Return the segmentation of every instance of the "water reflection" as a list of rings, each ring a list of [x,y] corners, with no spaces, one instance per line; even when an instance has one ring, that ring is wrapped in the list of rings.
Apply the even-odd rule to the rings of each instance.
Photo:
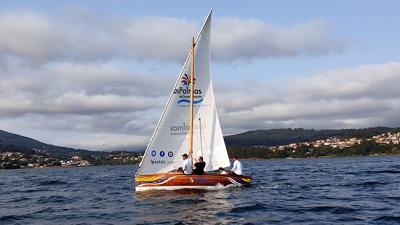
[[[225,217],[223,215],[231,211],[234,206],[231,198],[232,190],[209,191],[201,190],[197,190],[181,189],[183,190],[168,191],[162,192],[158,191],[154,192],[144,192],[134,193],[133,197],[141,207],[139,214],[142,216],[139,223],[187,223],[189,222],[195,224],[228,224],[234,222],[233,220]],[[171,215],[173,215],[174,220],[171,222]]]

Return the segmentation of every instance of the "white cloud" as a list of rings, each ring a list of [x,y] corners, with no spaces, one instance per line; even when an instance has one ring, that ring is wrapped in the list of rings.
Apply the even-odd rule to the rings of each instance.
[[[129,52],[136,60],[143,61],[149,60],[154,61],[158,60],[165,61],[174,61],[182,63],[187,55],[191,45],[191,37],[195,35],[198,29],[197,24],[183,19],[163,17],[141,17],[137,18],[133,18],[127,23],[122,25],[121,29],[123,32],[123,36],[127,46],[129,47]]]
[[[400,82],[400,63],[387,63],[389,64],[367,65],[358,67],[325,72],[309,77],[299,79],[295,82],[284,85],[277,91],[268,91],[268,85],[252,86],[252,93],[242,92],[240,86],[232,87],[233,91],[219,98],[222,122],[226,127],[226,132],[233,133],[250,129],[261,129],[283,127],[328,128],[347,128],[377,126],[400,126],[398,118],[400,114],[400,90],[397,86]],[[234,104],[228,99],[233,95]],[[275,90],[275,86],[270,89]]]
[[[125,67],[110,63],[80,64],[60,63],[48,66],[30,68],[10,67],[6,70],[0,70],[0,129],[6,130],[29,136],[48,143],[76,147],[84,147],[94,149],[121,149],[129,143],[136,147],[142,147],[153,129],[158,113],[154,113],[154,109],[161,108],[165,103],[170,86],[165,84],[172,83],[174,79],[169,80],[167,76],[136,74],[129,69]],[[152,78],[161,82],[148,82]]]
[[[143,151],[145,149],[144,146],[146,146],[148,141],[148,136],[142,136],[138,135],[134,136],[130,134],[121,134],[99,133],[87,133],[82,136],[78,137],[74,137],[69,140],[63,139],[59,142],[65,145],[69,145],[69,143],[79,143],[72,146],[77,148],[92,149],[103,150],[107,151],[122,150],[128,150],[126,149],[135,150],[139,150]]]
[[[87,24],[82,21],[78,24],[73,21],[64,21],[58,18],[54,18],[34,12],[20,12],[16,13],[0,13],[0,31],[2,35],[0,37],[0,55],[3,60],[20,61],[36,65],[59,60],[78,61],[89,61],[104,60],[119,56],[118,53],[119,49],[114,40],[114,36],[107,34],[112,30],[102,30],[103,26],[98,27],[93,24]]]
[[[22,62],[34,65],[40,65],[52,62],[102,62],[117,59],[122,60],[176,62],[182,63],[190,47],[191,37],[197,34],[199,23],[180,18],[164,17],[135,17],[128,19],[107,19],[94,17],[87,21],[84,17],[68,18],[70,17],[51,16],[33,12],[2,12],[0,16],[0,60],[10,62]],[[213,26],[212,45],[214,59],[222,61],[271,57],[288,57],[302,55],[320,55],[341,52],[345,46],[342,40],[332,35],[328,23],[321,21],[314,21],[288,26],[274,25],[258,20],[250,20],[235,18],[216,18],[215,26]]]
[[[200,23],[178,18],[150,17],[135,17],[123,21],[119,19],[107,20],[96,18],[86,21],[80,18],[74,20],[31,12],[0,13],[0,119],[0,128],[33,137],[49,143],[98,149],[122,148],[128,146],[144,146],[152,132],[175,78],[159,74],[136,72],[126,60],[131,59],[139,62],[150,61],[152,66],[160,62],[177,62],[181,65],[190,45],[191,38],[199,28]],[[377,64],[323,72],[310,77],[303,77],[281,86],[274,86],[258,81],[248,81],[238,84],[226,82],[226,86],[218,85],[215,91],[223,129],[226,134],[250,130],[283,127],[334,128],[378,126],[400,126],[398,118],[400,114],[400,90],[397,86],[400,80],[400,63]],[[339,52],[345,48],[344,42],[332,34],[331,27],[324,21],[315,21],[287,26],[272,24],[261,21],[232,18],[217,18],[212,31],[213,59],[222,61],[245,60],[270,57],[314,56]]]
[[[168,77],[156,75],[136,74],[125,68],[114,65],[112,63],[80,64],[61,63],[46,67],[26,69],[26,68],[13,67],[6,70],[0,70],[0,78],[2,81],[0,84],[0,115],[4,117],[17,117],[26,114],[36,113],[47,114],[59,114],[63,113],[72,114],[94,114],[116,112],[147,111],[157,106],[164,104],[163,99],[159,94],[168,92],[169,87],[164,86],[165,81],[169,81]],[[153,82],[149,82],[150,79],[157,79],[161,83]]]
[[[355,68],[336,70],[326,72],[318,75],[309,80],[299,80],[297,88],[302,97],[315,98],[316,96],[326,98],[357,98],[366,97],[383,99],[390,98],[397,98],[400,94],[400,90],[396,85],[400,80],[400,74],[399,76],[400,67],[400,63],[387,63],[389,64],[375,65],[366,65]]]
[[[217,20],[212,40],[215,58],[221,60],[250,59],[254,58],[277,57],[283,57],[303,55],[320,55],[341,52],[345,46],[344,40],[335,37],[331,34],[329,25],[323,21],[313,21],[301,24],[296,24],[293,26],[283,26],[271,24],[258,20],[247,20],[236,18],[222,18]]]
[[[111,63],[81,64],[61,63],[30,70],[23,68],[10,68],[6,71],[0,71],[0,104],[0,128],[35,137],[49,143],[100,149],[121,148],[130,144],[136,148],[145,145],[154,129],[155,124],[166,101],[174,79],[160,76],[156,78],[159,82],[150,82],[149,76],[132,74],[129,69]],[[370,65],[322,72],[310,77],[304,77],[284,85],[274,86],[258,81],[248,81],[238,84],[230,83],[228,88],[217,84],[215,91],[223,129],[225,134],[237,133],[248,130],[285,127],[324,128],[347,128],[377,126],[400,126],[398,118],[400,114],[400,93],[397,87],[400,80],[400,63],[389,63],[387,64]],[[63,141],[61,133],[67,137]]]

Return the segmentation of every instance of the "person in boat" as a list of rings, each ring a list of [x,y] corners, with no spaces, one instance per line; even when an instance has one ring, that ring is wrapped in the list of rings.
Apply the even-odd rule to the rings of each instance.
[[[233,166],[230,172],[230,174],[237,175],[242,175],[242,165],[240,161],[239,161],[237,156],[233,156]]]
[[[200,156],[197,161],[194,165],[194,167],[193,174],[198,175],[203,175],[204,173],[204,169],[206,165],[206,163],[204,161],[202,156]]]
[[[183,167],[181,167],[177,170],[183,172],[185,174],[192,174],[193,170],[193,166],[192,168],[193,163],[191,157],[189,157],[186,153],[182,155],[184,161],[183,163]]]
[[[222,167],[219,167],[218,172],[221,174],[227,174],[226,170]]]

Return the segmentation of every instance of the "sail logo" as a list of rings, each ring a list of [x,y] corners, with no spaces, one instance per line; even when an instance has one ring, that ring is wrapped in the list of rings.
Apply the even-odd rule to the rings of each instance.
[[[181,79],[181,82],[182,86],[178,88],[174,89],[173,94],[175,94],[179,95],[177,103],[179,107],[180,106],[186,107],[189,106],[190,102],[190,93],[191,89],[189,88],[191,83],[191,77],[186,74],[184,74]],[[202,90],[200,89],[194,89],[193,93],[194,95],[193,105],[200,104],[203,100],[202,94]],[[194,79],[195,83],[196,79]]]
[[[170,130],[169,128],[170,134],[171,135],[187,135],[190,129],[190,125],[188,123],[184,122],[180,123],[182,124],[174,124],[170,125]],[[202,122],[201,124],[201,128],[197,123],[195,124],[194,125],[194,130],[205,129],[207,128],[206,123]]]
[[[151,156],[154,157],[158,156],[157,155],[157,151],[156,150],[152,150],[151,152]],[[159,151],[159,156],[161,157],[165,157],[166,153],[165,151]],[[170,151],[167,153],[168,157],[173,157],[173,155],[174,155],[172,151]]]
[[[181,83],[185,86],[189,86],[189,85],[191,82],[191,76],[189,76],[186,74],[185,73],[182,77]],[[196,80],[194,77],[194,84]]]
[[[190,103],[190,99],[180,99],[178,102],[178,104],[183,103]],[[197,104],[201,103],[203,100],[202,98],[198,100],[194,100],[193,103],[194,105]]]

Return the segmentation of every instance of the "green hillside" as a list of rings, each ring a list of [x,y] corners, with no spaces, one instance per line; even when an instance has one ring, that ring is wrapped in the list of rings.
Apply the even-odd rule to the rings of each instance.
[[[229,136],[225,136],[225,141],[227,146],[255,146],[259,145],[264,146],[273,146],[284,145],[294,143],[324,139],[331,137],[344,138],[349,138],[353,137],[360,138],[368,138],[380,134],[389,132],[400,131],[400,128],[376,127],[371,128],[355,129],[330,129],[324,130],[304,129],[300,128],[292,129],[291,128],[285,129],[278,129],[262,130],[250,131],[243,133]]]
[[[98,155],[100,156],[106,154],[107,152],[96,151],[92,151],[80,149],[69,148],[46,144],[31,138],[23,136],[0,130],[0,152],[8,151],[11,152],[17,152],[30,153],[32,154],[36,152],[42,152],[47,153],[53,156],[64,158],[69,158],[74,155],[87,156]]]

